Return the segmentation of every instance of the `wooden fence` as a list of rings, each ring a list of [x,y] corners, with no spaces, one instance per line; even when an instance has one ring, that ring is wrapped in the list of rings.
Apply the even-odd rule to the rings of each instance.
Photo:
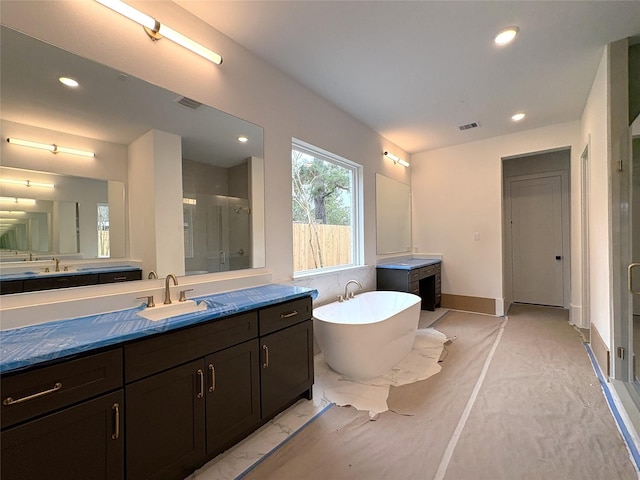
[[[302,271],[317,268],[350,264],[352,260],[351,256],[352,252],[351,227],[347,226],[317,224],[293,223],[294,271]]]

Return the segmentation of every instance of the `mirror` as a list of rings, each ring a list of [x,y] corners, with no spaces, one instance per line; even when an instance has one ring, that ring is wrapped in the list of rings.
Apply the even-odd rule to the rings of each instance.
[[[5,262],[57,256],[63,256],[68,259],[125,257],[123,242],[110,242],[109,232],[124,232],[124,183],[63,175],[0,166],[0,260]]]
[[[75,202],[79,217],[60,223],[52,213],[42,213],[41,219],[24,222],[7,237],[7,243],[28,254],[42,251],[59,253],[60,238],[76,245],[75,254],[82,258],[100,258],[108,256],[96,245],[100,229],[108,229],[109,242],[108,257],[127,257],[142,261],[143,270],[167,274],[150,258],[141,258],[133,245],[147,244],[146,239],[140,239],[139,204],[131,192],[144,192],[159,217],[167,206],[152,205],[160,200],[173,203],[172,209],[183,214],[171,226],[176,227],[184,220],[184,251],[167,246],[164,250],[178,256],[170,262],[176,274],[194,274],[225,270],[264,267],[263,131],[261,127],[100,64],[87,60],[3,26],[0,31],[2,169],[0,179],[20,178],[26,180],[56,176],[54,192],[43,193],[44,188],[2,184],[2,191],[15,198],[37,198],[38,202],[47,200]],[[145,171],[132,168],[132,146],[150,132],[166,133],[178,139],[178,155],[172,161],[172,174],[157,179],[164,171],[153,166],[157,161],[154,151]],[[10,137],[96,152],[94,159],[10,144],[5,140]],[[28,224],[47,232],[47,243],[35,242],[35,233],[26,234]],[[76,88],[65,87],[57,79],[62,76],[72,77],[81,84]],[[98,218],[98,204],[110,206],[108,222]],[[61,186],[84,183],[76,192],[76,198]],[[84,196],[94,192],[96,208],[88,207]],[[161,242],[167,236],[165,227],[161,233],[150,232]],[[116,210],[118,187],[123,195]],[[157,192],[147,195],[155,180]],[[248,139],[243,143],[237,140],[240,135]],[[98,192],[108,193],[97,199]],[[181,272],[176,265],[185,266]]]
[[[377,242],[377,254],[406,253],[411,252],[411,191],[410,186],[377,173],[376,178],[376,220]]]

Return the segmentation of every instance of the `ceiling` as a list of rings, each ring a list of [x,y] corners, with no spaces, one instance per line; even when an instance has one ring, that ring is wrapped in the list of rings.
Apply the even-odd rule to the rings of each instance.
[[[409,153],[413,153],[580,119],[606,43],[640,33],[640,1],[352,1],[227,1],[173,0],[178,4],[246,48],[361,121]],[[501,47],[493,45],[493,38],[500,29],[516,25],[521,31],[513,44]],[[528,114],[523,121],[514,124],[510,117],[519,110]],[[480,127],[463,131],[457,127],[477,121]]]

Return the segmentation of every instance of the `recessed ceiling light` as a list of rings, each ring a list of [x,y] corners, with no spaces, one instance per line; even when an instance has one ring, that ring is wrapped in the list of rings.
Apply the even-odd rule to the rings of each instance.
[[[244,143],[248,142],[248,138],[245,136],[239,136],[237,139],[239,142]]]
[[[79,84],[75,79],[67,77],[60,77],[59,80],[61,83],[67,86],[74,88],[79,86]]]
[[[510,118],[514,121],[520,121],[525,118],[526,114],[524,113],[516,113]]]
[[[495,44],[500,45],[505,45],[509,43],[514,40],[517,35],[519,31],[519,27],[509,27],[499,32],[496,36],[494,40]]]

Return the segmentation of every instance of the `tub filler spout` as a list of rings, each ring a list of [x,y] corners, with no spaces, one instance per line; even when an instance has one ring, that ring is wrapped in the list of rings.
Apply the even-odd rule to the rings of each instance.
[[[355,297],[355,293],[353,291],[349,292],[348,290],[348,286],[353,283],[354,284],[356,284],[359,288],[359,290],[363,290],[363,288],[359,281],[355,280],[350,280],[346,283],[345,287],[343,299],[346,300],[352,299]]]

